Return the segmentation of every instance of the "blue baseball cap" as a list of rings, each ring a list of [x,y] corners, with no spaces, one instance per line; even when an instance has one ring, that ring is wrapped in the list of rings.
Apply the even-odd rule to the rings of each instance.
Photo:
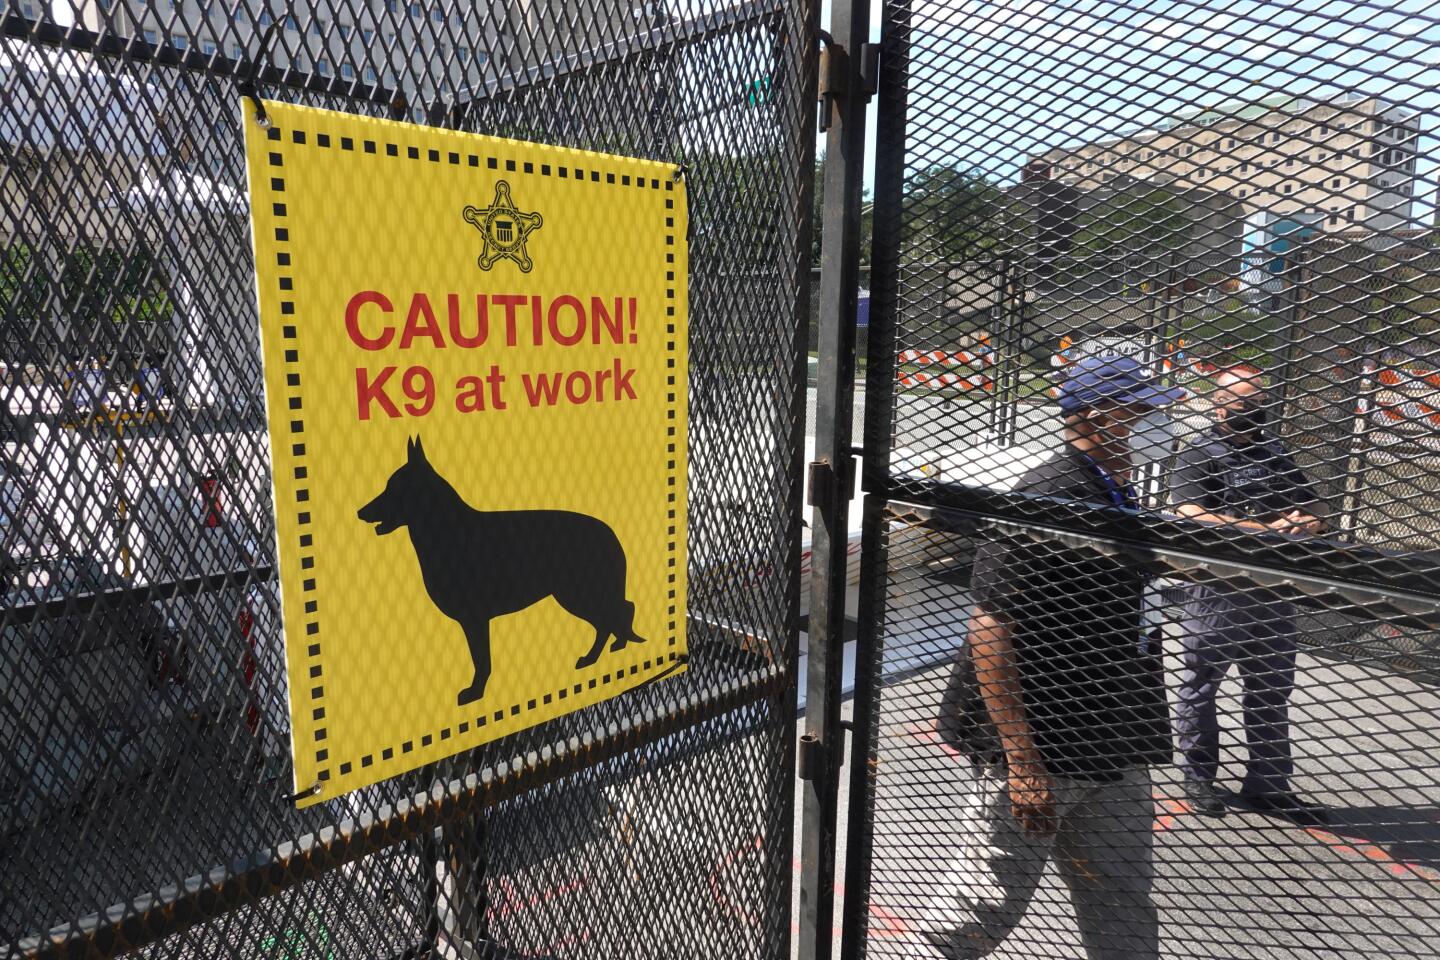
[[[1066,367],[1058,398],[1062,412],[1068,414],[1103,403],[1163,407],[1183,399],[1186,394],[1181,388],[1159,386],[1153,374],[1147,371],[1135,358],[1124,355],[1091,355],[1079,359]]]

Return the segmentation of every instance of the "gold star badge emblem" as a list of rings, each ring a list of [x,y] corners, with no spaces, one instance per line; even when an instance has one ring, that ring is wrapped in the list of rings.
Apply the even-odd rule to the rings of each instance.
[[[485,208],[466,206],[463,212],[464,219],[480,231],[485,241],[484,249],[477,261],[479,268],[487,271],[500,259],[510,259],[516,262],[522,272],[528,273],[534,265],[526,249],[526,242],[531,233],[542,225],[543,217],[537,212],[523,213],[514,205],[507,182],[502,180],[497,183],[495,196],[490,206]]]

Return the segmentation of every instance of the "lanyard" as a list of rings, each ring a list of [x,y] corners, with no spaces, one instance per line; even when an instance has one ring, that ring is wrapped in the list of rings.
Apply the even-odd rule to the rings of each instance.
[[[1121,485],[1115,479],[1105,468],[1087,454],[1081,453],[1082,457],[1102,483],[1108,497],[1113,505],[1120,509],[1138,509],[1138,500],[1133,489],[1129,484]]]

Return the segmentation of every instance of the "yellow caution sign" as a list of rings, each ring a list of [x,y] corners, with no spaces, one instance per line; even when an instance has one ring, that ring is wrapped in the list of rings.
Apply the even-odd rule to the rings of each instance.
[[[266,102],[267,128],[246,102],[246,135],[274,488],[296,790],[309,805],[572,712],[685,669],[687,194],[674,166]]]

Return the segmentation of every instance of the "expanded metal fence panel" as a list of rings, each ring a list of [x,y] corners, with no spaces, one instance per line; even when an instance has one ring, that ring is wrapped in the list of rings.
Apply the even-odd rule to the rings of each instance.
[[[790,570],[799,557],[799,491],[794,487],[804,405],[798,353],[805,337],[811,140],[806,5],[791,1],[485,4],[345,2],[308,6],[116,2],[75,6],[4,3],[0,57],[0,301],[4,412],[0,528],[5,603],[0,615],[0,887],[0,955],[29,955],[60,947],[111,954],[138,946],[154,957],[467,955],[772,957],[789,938],[791,681],[798,593]],[[690,201],[689,672],[452,759],[298,813],[292,799],[273,519],[241,131],[241,84],[254,78],[266,98],[683,164]]]
[[[1148,505],[1160,512],[1176,504],[1165,480],[1187,447],[1208,443],[1238,392],[1257,397],[1257,411],[1308,481],[1307,505],[1325,527],[1302,553],[1333,551],[1326,563],[1361,566],[1378,556],[1416,570],[1435,568],[1434,482],[1440,455],[1440,347],[1436,327],[1434,234],[1436,170],[1432,155],[1440,70],[1430,63],[1440,25],[1429,11],[1407,6],[1175,6],[1161,11],[1107,3],[1093,9],[1057,6],[1033,17],[1006,6],[915,3],[890,5],[890,50],[911,67],[890,89],[904,104],[905,136],[882,146],[900,152],[898,197],[876,217],[897,217],[893,470],[898,476],[1006,490],[1061,437],[1057,384],[1081,355],[1131,355],[1185,395],[1137,450]],[[1265,539],[1224,536],[1242,524],[1217,522],[1209,532],[1237,551],[1262,554],[1275,548]],[[1255,506],[1232,517],[1284,529],[1252,490]]]
[[[866,438],[872,555],[862,589],[860,716],[875,760],[858,803],[850,911],[863,933],[851,946],[878,956],[1434,956],[1436,815],[1437,549],[1440,420],[1434,138],[1440,103],[1440,21],[1424,6],[1350,4],[1017,5],[896,0],[884,8]]]
[[[1435,855],[1439,735],[1432,718],[1440,701],[1440,656],[1417,656],[1407,642],[1436,632],[1416,624],[1385,599],[1283,588],[1261,609],[1250,606],[1250,654],[1238,656],[1216,703],[1225,807],[1221,817],[1202,815],[1185,792],[1184,753],[1152,766],[1131,825],[1122,820],[1124,793],[1076,798],[1073,784],[1056,790],[1064,817],[1055,844],[996,841],[994,819],[983,804],[988,774],[964,753],[966,637],[979,589],[971,566],[977,551],[1012,536],[1037,555],[1063,555],[1070,564],[1092,564],[1115,548],[1103,542],[1053,538],[974,515],[890,513],[885,520],[885,605],[875,659],[872,792],[867,812],[873,819],[866,950],[872,957],[975,956],[983,945],[996,957],[1087,957],[1077,915],[1102,916],[1106,934],[1130,937],[1090,956],[1270,957],[1435,956],[1432,928],[1440,921],[1440,862]],[[1188,637],[1199,590],[1258,593],[1254,580],[1214,578],[1204,563],[1148,562],[1141,630],[1123,628],[1153,644],[1172,711],[1194,693]],[[1287,699],[1294,789],[1327,809],[1329,823],[1305,826],[1248,805],[1237,795],[1247,756],[1247,712],[1266,691]],[[1026,669],[1042,660],[1070,657],[1071,669],[1085,669],[1076,637],[1066,648],[1027,649]],[[1146,876],[1154,911],[1148,945],[1138,890]],[[1097,890],[1121,909],[1081,909],[1077,903]],[[1093,635],[1120,627],[1088,613],[1082,618]],[[1273,636],[1288,628],[1294,641],[1287,656]]]

